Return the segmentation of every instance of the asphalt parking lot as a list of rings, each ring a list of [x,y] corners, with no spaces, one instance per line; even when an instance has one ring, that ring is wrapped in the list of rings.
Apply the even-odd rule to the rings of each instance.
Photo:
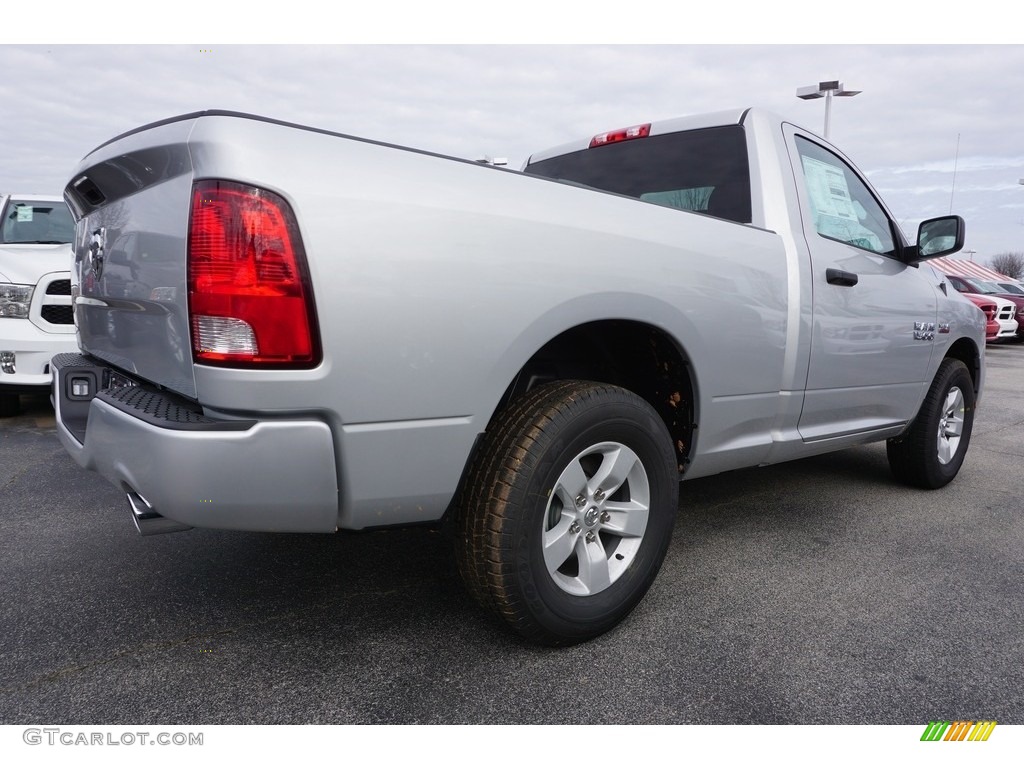
[[[989,347],[987,385],[966,463],[953,485],[932,493],[896,485],[887,469],[884,446],[875,445],[769,468],[730,473],[683,484],[677,528],[664,568],[648,596],[622,626],[583,646],[556,651],[524,645],[476,609],[460,587],[445,534],[422,529],[355,535],[277,535],[206,531],[142,538],[132,528],[122,495],[95,474],[79,469],[61,449],[45,399],[0,428],[0,723],[224,723],[742,723],[923,724],[938,718],[1024,723],[1024,532],[1020,482],[1024,450],[1024,345]]]

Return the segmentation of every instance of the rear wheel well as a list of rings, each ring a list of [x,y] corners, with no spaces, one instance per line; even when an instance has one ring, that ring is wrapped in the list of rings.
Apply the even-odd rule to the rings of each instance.
[[[616,385],[631,391],[650,403],[665,423],[672,438],[680,473],[690,460],[695,422],[694,385],[687,360],[672,338],[656,327],[635,321],[607,320],[580,325],[560,334],[538,350],[520,370],[504,394],[495,413],[499,412],[513,399],[542,384],[565,379],[594,381]]]

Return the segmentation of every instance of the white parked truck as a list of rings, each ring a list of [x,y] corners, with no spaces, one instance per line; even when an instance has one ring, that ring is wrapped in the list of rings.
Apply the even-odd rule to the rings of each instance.
[[[67,206],[60,195],[0,195],[0,418],[19,413],[21,393],[49,392],[51,384],[50,360],[56,353],[77,351],[72,312],[70,282],[71,243],[75,225]]]
[[[963,220],[951,215],[923,222],[916,243],[908,243],[878,195],[846,156],[818,136],[768,112],[737,110],[611,131],[533,156],[519,172],[247,115],[210,111],[177,117],[121,135],[84,157],[65,190],[77,222],[73,278],[80,353],[55,357],[54,397],[61,441],[74,458],[122,488],[141,533],[204,527],[242,530],[323,532],[450,521],[456,530],[460,570],[474,598],[532,641],[557,645],[584,641],[612,627],[636,605],[656,576],[674,527],[679,481],[884,440],[895,476],[931,490],[951,481],[963,463],[984,375],[984,317],[926,262],[963,246]]]

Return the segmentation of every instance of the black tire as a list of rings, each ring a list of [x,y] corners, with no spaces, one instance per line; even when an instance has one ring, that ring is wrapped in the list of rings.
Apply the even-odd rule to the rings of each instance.
[[[962,465],[969,446],[975,411],[975,393],[973,381],[965,364],[959,360],[947,358],[941,364],[917,416],[903,436],[887,441],[887,455],[892,473],[900,481],[919,488],[936,489],[944,486],[954,479]]]
[[[0,417],[11,417],[16,416],[21,412],[20,403],[20,399],[18,394],[0,393]]]
[[[516,400],[496,419],[482,439],[459,501],[456,517],[457,557],[462,578],[474,598],[526,639],[546,645],[569,645],[589,640],[616,625],[638,604],[652,583],[668,549],[678,507],[678,466],[671,438],[661,418],[647,402],[625,389],[591,382],[563,381],[539,387]]]

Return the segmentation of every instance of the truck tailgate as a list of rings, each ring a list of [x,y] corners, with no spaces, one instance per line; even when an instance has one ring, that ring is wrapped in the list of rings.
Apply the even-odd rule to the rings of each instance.
[[[64,193],[77,219],[72,278],[76,321],[82,348],[94,357],[190,398],[197,397],[192,367],[187,308],[186,250],[193,168],[187,140],[195,121],[187,118],[156,125],[121,137],[97,149],[83,160]]]

